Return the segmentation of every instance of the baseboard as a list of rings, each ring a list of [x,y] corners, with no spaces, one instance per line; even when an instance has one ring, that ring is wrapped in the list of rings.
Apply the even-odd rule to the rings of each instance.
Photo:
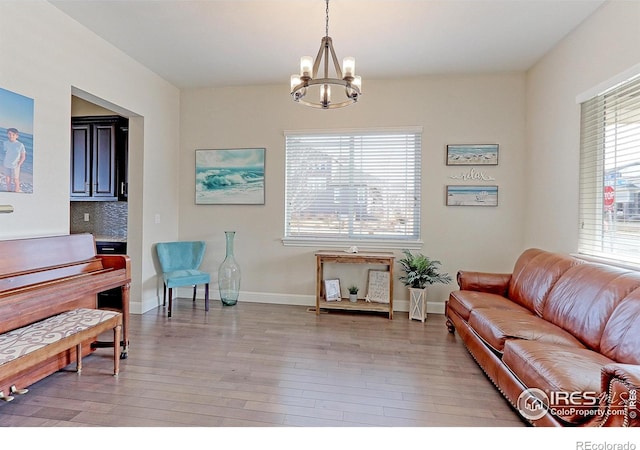
[[[130,301],[130,314],[143,314],[146,312],[156,308],[162,305],[162,298],[154,297],[150,298],[142,299],[142,302]]]
[[[292,305],[314,307],[315,305],[315,295],[281,294],[242,291],[239,296],[239,302],[245,302]],[[130,308],[131,314],[141,314],[162,305],[162,298],[153,298],[145,299],[143,303],[137,302],[131,302]],[[440,314],[444,314],[445,310],[444,302],[427,302],[427,313]],[[405,312],[409,311],[409,300],[398,300],[394,299],[394,311]],[[178,288],[176,295],[182,298],[190,298],[193,292],[191,288]],[[220,301],[218,293],[214,290],[210,290],[210,301]],[[204,290],[199,289],[196,294],[198,299],[204,299]]]

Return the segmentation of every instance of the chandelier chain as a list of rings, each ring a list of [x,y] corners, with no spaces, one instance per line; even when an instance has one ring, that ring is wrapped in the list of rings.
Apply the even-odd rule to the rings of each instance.
[[[326,37],[330,36],[329,35],[328,31],[329,29],[329,0],[326,0]]]

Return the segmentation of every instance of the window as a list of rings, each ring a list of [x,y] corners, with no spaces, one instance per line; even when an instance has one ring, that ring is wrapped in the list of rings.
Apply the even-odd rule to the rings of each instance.
[[[420,228],[421,130],[414,129],[336,132],[286,132],[286,171],[285,244],[304,244],[317,245],[318,241],[330,241],[355,243],[373,240],[377,246],[400,246],[400,242],[418,241]]]
[[[636,76],[581,104],[581,140],[579,253],[630,263],[640,263],[640,76]]]

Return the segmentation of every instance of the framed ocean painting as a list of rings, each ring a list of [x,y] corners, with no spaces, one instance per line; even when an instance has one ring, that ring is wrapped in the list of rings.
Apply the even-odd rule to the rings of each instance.
[[[457,185],[446,186],[446,206],[498,206],[498,186],[479,186]]]
[[[195,204],[224,205],[260,205],[265,203],[265,186],[264,182],[265,166],[265,148],[241,148],[237,149],[197,149],[195,160]]]
[[[455,165],[498,165],[498,158],[499,144],[477,144],[475,145],[447,145],[447,159],[446,164],[450,166]]]

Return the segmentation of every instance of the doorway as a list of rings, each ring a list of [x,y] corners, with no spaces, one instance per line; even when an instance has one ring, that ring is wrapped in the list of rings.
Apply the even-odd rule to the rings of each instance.
[[[126,204],[126,212],[118,211],[119,217],[126,216],[124,228],[126,229],[126,254],[130,257],[132,277],[130,291],[130,303],[131,313],[142,313],[142,278],[143,252],[143,197],[142,186],[144,163],[144,117],[132,111],[77,88],[71,87],[71,93],[72,115],[94,115],[101,107],[103,113],[116,114],[128,120],[127,148],[128,152],[126,161],[128,184]],[[84,224],[84,211],[80,217]]]

